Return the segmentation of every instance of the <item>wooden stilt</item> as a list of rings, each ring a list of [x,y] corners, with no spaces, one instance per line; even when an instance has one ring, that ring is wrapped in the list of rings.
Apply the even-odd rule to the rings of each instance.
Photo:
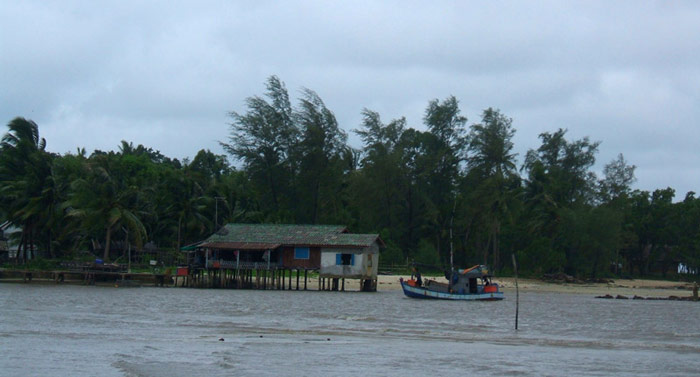
[[[299,285],[300,271],[298,268],[296,271],[296,289],[298,292],[299,288]]]
[[[308,271],[306,268],[304,271],[304,290],[307,290],[307,279]]]
[[[345,291],[345,278],[342,278],[342,289],[340,290]]]

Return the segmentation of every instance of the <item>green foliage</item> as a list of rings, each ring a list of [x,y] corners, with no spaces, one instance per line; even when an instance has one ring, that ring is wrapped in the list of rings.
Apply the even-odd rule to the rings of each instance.
[[[539,134],[541,145],[527,153],[520,171],[516,167],[513,120],[494,108],[485,109],[478,122],[468,126],[455,97],[429,101],[424,111],[422,131],[409,127],[402,116],[384,123],[379,113],[368,109],[362,110],[362,121],[356,132],[364,145],[358,150],[348,147],[346,132],[317,93],[303,88],[294,106],[283,82],[275,76],[268,78],[264,95],[248,97],[241,112],[230,112],[232,123],[223,149],[242,165],[240,171],[231,166],[225,156],[201,149],[193,159],[181,163],[145,146],[122,141],[115,151],[58,155],[47,153],[36,123],[19,117],[10,121],[0,144],[0,224],[19,228],[20,262],[45,258],[124,258],[125,249],[148,245],[177,252],[180,247],[197,242],[228,222],[346,224],[351,232],[380,232],[386,246],[381,255],[382,264],[404,264],[407,260],[434,266],[448,265],[452,251],[456,265],[490,264],[497,272],[510,269],[509,255],[516,253],[523,275],[564,272],[584,277],[609,275],[644,276],[673,274],[679,262],[691,269],[700,268],[700,201],[691,191],[682,202],[674,203],[675,191],[670,188],[648,192],[631,190],[635,168],[620,155],[604,167],[604,177],[599,180],[592,171],[599,143],[586,139],[568,140],[564,129]]]
[[[563,271],[563,267],[566,263],[566,257],[563,250],[553,248],[551,239],[543,237],[538,237],[525,248],[517,253],[517,258],[519,262],[521,270],[528,271],[537,275],[548,273],[557,273]]]
[[[390,241],[386,244],[386,248],[382,251],[381,255],[381,259],[382,263],[393,265],[405,265],[406,261],[401,250],[395,243]]]
[[[37,257],[32,259],[25,264],[25,268],[28,270],[37,271],[43,271],[55,269],[59,268],[59,261],[46,259],[41,257]]]
[[[441,267],[442,265],[439,254],[436,249],[430,241],[425,239],[421,239],[418,244],[417,250],[415,256],[414,261],[422,265],[429,266]]]

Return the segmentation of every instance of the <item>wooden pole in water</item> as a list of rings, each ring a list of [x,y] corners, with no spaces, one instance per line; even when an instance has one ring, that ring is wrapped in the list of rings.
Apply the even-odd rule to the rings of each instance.
[[[516,305],[515,324],[515,328],[517,331],[518,327],[518,323],[519,305],[519,296],[518,281],[517,266],[516,259],[514,254],[512,254],[512,259],[514,270],[515,275],[516,297]]]

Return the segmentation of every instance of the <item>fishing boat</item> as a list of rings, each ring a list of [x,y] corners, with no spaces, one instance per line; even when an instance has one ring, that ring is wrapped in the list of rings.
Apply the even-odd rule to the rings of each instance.
[[[474,301],[487,301],[500,300],[504,299],[503,292],[499,291],[498,285],[490,280],[492,276],[489,272],[487,267],[483,265],[476,265],[470,268],[459,270],[453,270],[445,275],[449,283],[443,283],[432,280],[422,281],[418,273],[415,278],[405,280],[401,277],[400,282],[405,295],[412,298],[457,300]]]

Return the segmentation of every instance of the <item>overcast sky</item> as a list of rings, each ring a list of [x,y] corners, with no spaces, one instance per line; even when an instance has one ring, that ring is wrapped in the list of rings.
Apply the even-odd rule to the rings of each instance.
[[[700,189],[700,2],[586,1],[488,1],[479,3],[460,1],[345,1],[259,1],[243,2],[221,1],[121,1],[41,1],[3,2],[0,13],[0,120],[5,124],[18,115],[35,121],[51,152],[75,152],[77,148],[116,150],[122,140],[144,145],[176,158],[193,157],[200,148],[224,153],[217,143],[228,138],[229,111],[244,112],[244,98],[264,93],[264,83],[271,74],[281,77],[295,102],[303,86],[316,91],[349,134],[351,146],[360,147],[360,140],[352,131],[360,126],[362,108],[378,111],[385,122],[405,115],[410,127],[425,129],[421,118],[429,101],[455,95],[470,124],[479,121],[482,110],[494,106],[513,119],[516,149],[521,163],[526,150],[540,146],[539,133],[566,127],[569,141],[587,136],[601,143],[595,168],[598,172],[620,153],[637,168],[635,189],[651,190],[671,186],[681,201],[687,191]]]

